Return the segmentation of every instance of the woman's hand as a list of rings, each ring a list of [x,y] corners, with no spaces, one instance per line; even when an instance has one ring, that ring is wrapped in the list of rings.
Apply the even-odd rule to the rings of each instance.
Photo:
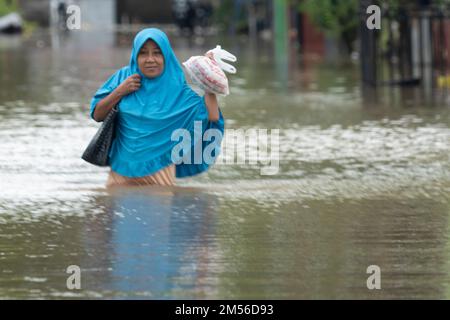
[[[118,86],[116,90],[118,94],[122,97],[126,96],[127,95],[140,89],[141,83],[141,76],[138,74],[133,74],[126,79]]]
[[[122,82],[118,87],[102,100],[98,102],[95,108],[93,116],[94,120],[99,122],[104,120],[113,107],[118,104],[123,97],[140,89],[140,78],[141,78],[139,74],[133,74]]]

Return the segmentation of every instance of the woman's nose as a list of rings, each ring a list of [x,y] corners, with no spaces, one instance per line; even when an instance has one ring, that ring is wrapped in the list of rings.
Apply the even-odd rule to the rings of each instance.
[[[148,54],[146,58],[146,62],[153,62],[155,60],[153,55],[152,54]]]

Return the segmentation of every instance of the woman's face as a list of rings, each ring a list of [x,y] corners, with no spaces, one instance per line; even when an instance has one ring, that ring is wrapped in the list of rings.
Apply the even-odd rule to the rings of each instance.
[[[164,68],[164,57],[161,50],[157,44],[152,40],[148,40],[141,48],[137,59],[139,68],[143,75],[149,78],[154,78],[159,76],[163,72]]]

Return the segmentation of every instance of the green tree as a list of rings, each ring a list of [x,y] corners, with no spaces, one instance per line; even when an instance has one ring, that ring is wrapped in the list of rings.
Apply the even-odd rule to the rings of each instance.
[[[307,14],[315,25],[324,32],[329,35],[341,39],[349,52],[353,52],[353,44],[357,37],[358,23],[359,0],[304,0],[299,5],[299,10]]]
[[[328,35],[334,37],[341,39],[349,52],[353,51],[353,46],[358,34],[360,0],[302,0],[298,7],[300,11],[308,14],[314,24],[320,29]],[[380,2],[385,8],[388,7],[391,15],[395,16],[402,7],[409,7],[417,5],[417,1],[405,0],[385,0]],[[449,6],[450,0],[432,0],[433,6]],[[377,4],[378,1],[374,0],[372,4]],[[290,0],[297,2],[300,0]]]
[[[17,0],[0,0],[0,16],[2,16],[12,12],[17,11]]]

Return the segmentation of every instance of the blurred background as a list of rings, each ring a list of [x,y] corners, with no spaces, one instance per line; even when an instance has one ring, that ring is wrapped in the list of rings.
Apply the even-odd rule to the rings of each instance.
[[[141,0],[0,0],[0,298],[101,298],[200,299],[431,298],[446,299],[450,298],[450,40],[450,1],[278,0],[145,1]],[[99,125],[89,118],[89,102],[96,89],[117,69],[128,64],[133,36],[145,27],[159,27],[167,33],[180,62],[218,45],[237,56],[237,74],[229,76],[231,96],[219,99],[227,129],[280,129],[279,174],[262,177],[259,164],[218,164],[202,176],[178,181],[179,188],[165,189],[107,191],[104,187],[108,170],[86,164],[79,157]],[[82,290],[68,290],[66,284],[68,265],[80,265],[82,272]],[[381,267],[382,290],[367,290],[367,268],[372,263]],[[374,4],[381,8],[381,30],[367,29],[367,6]],[[80,7],[81,29],[73,31],[66,26],[71,4]],[[248,154],[258,151],[258,146],[250,144],[242,146]]]

